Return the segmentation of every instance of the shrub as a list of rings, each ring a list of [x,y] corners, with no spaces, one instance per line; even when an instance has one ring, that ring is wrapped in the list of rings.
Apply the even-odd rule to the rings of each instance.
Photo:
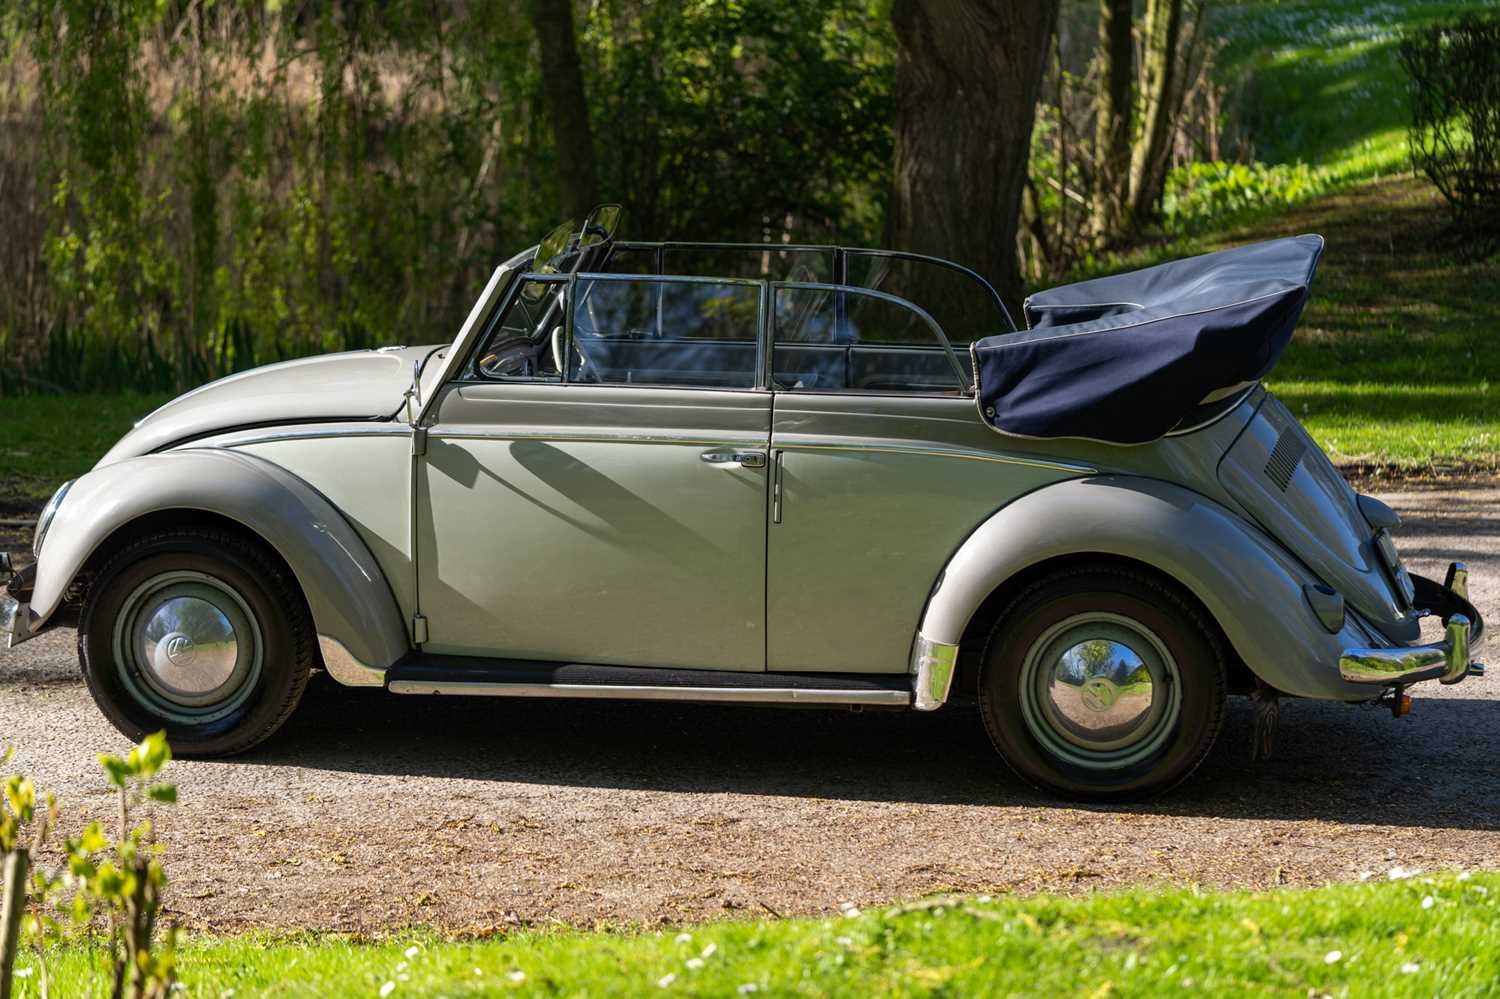
[[[1412,118],[1407,136],[1414,167],[1426,174],[1450,204],[1459,227],[1475,232],[1500,233],[1500,15],[1468,15],[1452,23],[1432,26],[1409,32],[1400,45],[1400,61],[1411,79]]]

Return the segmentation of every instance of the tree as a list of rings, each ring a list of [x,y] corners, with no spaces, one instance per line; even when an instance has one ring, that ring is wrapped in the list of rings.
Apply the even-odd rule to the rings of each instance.
[[[1131,210],[1135,220],[1142,221],[1155,216],[1165,184],[1171,135],[1175,127],[1180,93],[1176,78],[1183,0],[1147,0],[1143,29],[1141,80],[1141,133],[1133,150],[1130,174]]]
[[[600,201],[593,140],[574,27],[571,0],[529,0],[529,11],[539,42],[543,94],[553,133],[557,159],[557,177],[564,213],[580,219]]]
[[[1026,179],[1034,118],[1048,46],[1058,13],[1058,0],[948,0],[939,12],[922,0],[894,0],[891,17],[897,39],[893,184],[887,222],[887,241],[896,248],[956,259],[970,266],[991,281],[1009,304],[1019,302],[1024,289],[1015,246],[1021,201]]]
[[[1134,48],[1132,36],[1132,0],[1100,0],[1099,54],[1102,63],[1096,116],[1095,187],[1093,226],[1096,236],[1107,239],[1122,231],[1129,207],[1131,152],[1133,121]]]

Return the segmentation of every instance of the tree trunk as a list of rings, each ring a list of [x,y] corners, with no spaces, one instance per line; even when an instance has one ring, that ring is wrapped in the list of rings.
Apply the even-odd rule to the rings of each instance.
[[[970,266],[990,281],[1012,307],[1024,293],[1017,252],[1017,231],[1022,194],[1027,179],[1031,136],[1050,36],[1056,21],[1059,0],[950,0],[938,6],[922,0],[895,0],[891,13],[897,41],[894,176],[887,223],[887,240],[894,248],[945,257]]]
[[[1141,83],[1142,131],[1133,151],[1130,181],[1132,199],[1131,210],[1137,222],[1156,217],[1164,186],[1171,133],[1175,125],[1177,52],[1181,29],[1183,0],[1147,0],[1144,28]]]
[[[1095,235],[1106,240],[1123,231],[1128,208],[1133,122],[1132,90],[1135,76],[1132,30],[1132,0],[1100,0],[1100,22],[1099,53],[1102,64],[1096,123],[1094,225]]]
[[[600,201],[594,147],[573,22],[572,0],[529,0],[531,19],[539,41],[544,97],[553,132],[557,158],[557,178],[564,213],[580,220]]]

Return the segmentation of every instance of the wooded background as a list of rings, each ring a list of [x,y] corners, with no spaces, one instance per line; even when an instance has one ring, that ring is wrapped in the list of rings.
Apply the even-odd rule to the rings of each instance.
[[[268,360],[336,348],[448,340],[491,268],[563,218],[605,199],[627,206],[624,235],[649,238],[837,242],[898,247],[958,259],[985,274],[1014,304],[1029,285],[1054,280],[1157,223],[1174,166],[1250,155],[1222,108],[1226,92],[1212,80],[1213,41],[1202,28],[1206,0],[388,0],[378,3],[257,0],[15,0],[0,16],[0,213],[8,237],[0,245],[0,391],[182,388]]]

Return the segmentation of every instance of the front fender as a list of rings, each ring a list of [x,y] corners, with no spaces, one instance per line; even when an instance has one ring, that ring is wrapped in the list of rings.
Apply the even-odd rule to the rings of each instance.
[[[1304,597],[1303,586],[1319,580],[1287,551],[1252,524],[1199,493],[1162,481],[1129,476],[1107,475],[1065,481],[1033,491],[996,512],[969,537],[952,557],[925,611],[919,636],[925,641],[956,646],[972,616],[988,596],[1017,573],[1052,558],[1082,554],[1118,556],[1153,566],[1190,590],[1216,620],[1234,650],[1256,676],[1285,693],[1326,699],[1367,700],[1370,690],[1341,680],[1337,666],[1342,649],[1369,641],[1350,615],[1342,631],[1332,635],[1318,620]]]
[[[39,555],[31,600],[32,630],[40,628],[58,609],[65,593],[94,551],[118,530],[145,515],[168,510],[200,510],[229,518],[258,535],[286,560],[306,596],[328,669],[342,682],[379,683],[379,673],[403,656],[410,648],[405,624],[389,585],[363,540],[329,501],[300,478],[266,460],[237,451],[205,448],[181,450],[138,457],[96,469],[77,480],[56,512]]]

